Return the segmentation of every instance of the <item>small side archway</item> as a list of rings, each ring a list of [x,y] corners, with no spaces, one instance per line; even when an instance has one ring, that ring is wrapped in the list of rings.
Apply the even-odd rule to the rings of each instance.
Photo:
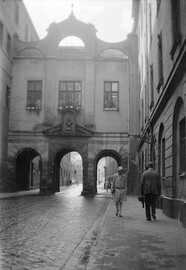
[[[15,162],[16,166],[15,165],[16,177],[16,191],[23,191],[41,187],[40,186],[42,174],[41,176],[42,169],[41,168],[42,164],[42,160],[40,155],[35,149],[29,148],[24,148],[17,153],[15,158]]]
[[[94,178],[94,187],[97,194],[97,181],[98,183],[97,174],[97,167],[99,160],[103,158],[108,156],[114,158],[117,163],[118,166],[123,165],[121,166],[127,167],[127,164],[124,163],[121,155],[117,152],[113,150],[104,150],[100,151],[97,155],[94,160],[94,170],[93,174]]]

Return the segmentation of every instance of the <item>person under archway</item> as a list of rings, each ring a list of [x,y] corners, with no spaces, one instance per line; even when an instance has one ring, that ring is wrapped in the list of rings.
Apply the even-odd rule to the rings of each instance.
[[[127,188],[127,171],[121,166],[118,167],[118,172],[114,175],[112,184],[111,191],[113,194],[113,199],[115,203],[116,208],[116,212],[115,215],[121,217],[122,217],[122,205],[123,201],[127,201],[127,194],[126,196]]]

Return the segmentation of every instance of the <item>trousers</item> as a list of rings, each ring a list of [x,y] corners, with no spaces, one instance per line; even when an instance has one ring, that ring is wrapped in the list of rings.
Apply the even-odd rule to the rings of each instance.
[[[156,214],[156,210],[157,196],[156,194],[153,194],[149,193],[151,194],[147,194],[143,195],[145,196],[145,205],[146,217],[147,219],[151,219],[151,213],[152,215],[152,216]]]

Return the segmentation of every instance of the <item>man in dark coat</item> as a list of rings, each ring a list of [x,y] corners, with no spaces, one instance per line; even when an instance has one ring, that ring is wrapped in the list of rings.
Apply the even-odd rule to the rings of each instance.
[[[156,220],[156,209],[157,197],[161,195],[161,181],[160,176],[157,172],[153,170],[153,164],[154,163],[150,162],[148,164],[148,169],[142,174],[141,183],[141,193],[145,198],[145,203],[146,219],[147,221],[151,221],[151,213],[153,219]]]

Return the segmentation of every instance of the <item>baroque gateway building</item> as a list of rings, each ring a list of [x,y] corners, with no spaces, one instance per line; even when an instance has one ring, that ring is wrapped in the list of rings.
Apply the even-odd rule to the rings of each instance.
[[[138,108],[139,99],[138,92],[137,34],[129,34],[126,40],[116,43],[107,43],[96,37],[96,30],[94,25],[82,22],[75,17],[73,11],[67,19],[59,23],[52,23],[49,27],[47,36],[41,40],[34,42],[24,42],[15,37],[14,41],[12,83],[8,145],[8,178],[4,181],[13,191],[29,189],[31,176],[31,163],[33,159],[38,158],[39,164],[40,188],[40,194],[54,193],[60,190],[59,174],[61,158],[71,151],[76,151],[81,155],[83,168],[83,187],[82,194],[97,194],[97,165],[100,159],[106,156],[114,158],[118,165],[122,165],[129,170],[129,193],[136,193],[138,188],[138,177],[136,159],[136,149],[139,119]],[[70,47],[60,46],[66,37],[77,36],[82,42],[82,46]]]

